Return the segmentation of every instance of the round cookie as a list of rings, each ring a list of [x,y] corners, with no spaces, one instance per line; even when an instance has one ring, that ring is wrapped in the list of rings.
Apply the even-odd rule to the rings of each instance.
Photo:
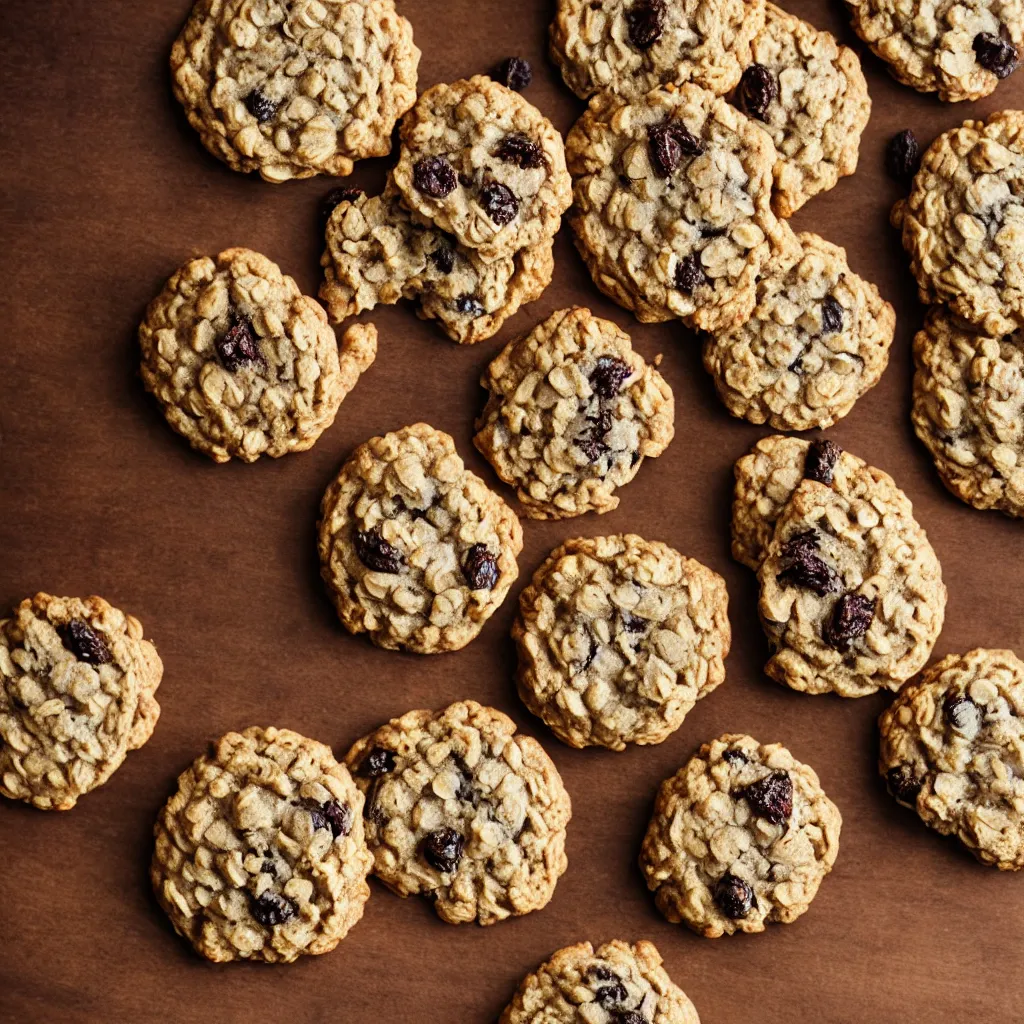
[[[1024,112],[1011,110],[993,113],[986,121],[965,121],[962,126],[940,135],[925,153],[908,198],[897,203],[892,212],[892,223],[902,230],[902,244],[908,253],[922,303],[946,303],[953,313],[995,337],[1009,333],[1024,325]]]
[[[356,325],[345,334],[340,346],[319,303],[301,293],[295,281],[266,257],[245,248],[231,248],[212,258],[193,259],[177,271],[149,306],[139,330],[142,382],[160,403],[168,423],[195,448],[221,464],[234,457],[250,463],[265,454],[274,457],[308,449],[333,422],[341,402],[375,358],[377,333],[371,325]]]
[[[334,949],[361,917],[370,892],[366,877],[373,863],[363,835],[363,798],[345,767],[337,762],[328,746],[288,730],[252,727],[241,733],[227,733],[178,777],[178,789],[161,810],[155,826],[155,848],[150,874],[156,897],[179,935],[191,942],[198,953],[213,961],[253,960],[288,963],[305,954],[322,954]]]
[[[401,125],[401,151],[391,178],[408,208],[489,262],[535,246],[556,234],[562,214],[571,203],[571,189],[562,139],[549,120],[519,94],[482,75],[450,84],[440,84],[424,92]]]
[[[471,641],[502,602],[518,574],[517,557],[522,548],[522,529],[513,511],[474,474],[466,470],[450,436],[422,423],[368,441],[357,448],[324,493],[318,527],[321,572],[344,626],[354,634],[366,632],[377,646],[425,654],[458,650]]]
[[[777,155],[768,135],[723,100],[696,86],[686,85],[655,91],[631,103],[608,96],[596,98],[568,135],[565,152],[574,181],[575,204],[569,216],[576,242],[597,287],[646,323],[680,317],[690,326],[710,331],[726,329],[750,313],[754,306],[756,279],[769,259],[795,250],[795,236],[770,208],[772,171]]]
[[[515,724],[506,715],[472,701],[462,701],[437,712],[422,710],[408,712],[355,743],[344,759],[366,797],[366,835],[374,860],[374,874],[398,896],[425,895],[443,921],[454,924],[476,921],[485,926],[542,908],[551,900],[558,878],[566,871],[565,838],[572,805],[555,766],[536,740],[517,734]]]
[[[927,825],[944,835],[955,835],[981,863],[1005,870],[1024,870],[1024,663],[1010,650],[975,649],[963,655],[954,654],[929,667],[919,679],[907,684],[878,720],[881,738],[879,768],[893,796],[903,805],[913,808]]]
[[[845,697],[860,697],[884,688],[895,690],[925,665],[942,627],[947,594],[939,562],[905,495],[890,484],[868,484],[846,493],[812,480],[801,482],[777,522],[773,538],[758,573],[760,587],[759,614],[773,652],[764,670],[772,679],[806,693],[834,692]]]
[[[671,389],[660,373],[632,349],[630,338],[612,322],[597,317],[581,306],[557,311],[523,337],[510,342],[488,368],[480,383],[489,393],[487,405],[477,421],[474,443],[505,483],[514,486],[529,518],[562,519],[593,511],[603,513],[618,507],[617,488],[633,480],[645,458],[661,455],[674,436],[674,402]]]
[[[558,0],[557,14],[549,29],[551,58],[559,66],[567,86],[583,100],[599,92],[610,92],[632,99],[662,85],[692,82],[720,96],[734,87],[750,58],[751,41],[764,22],[765,0],[601,0]]]
[[[595,949],[588,941],[558,950],[551,958],[523,979],[513,1000],[504,1010],[498,1024],[624,1024],[701,1024],[696,1009],[685,993],[671,979],[662,966],[662,957],[653,943],[642,940],[633,945],[620,940],[612,940]]]
[[[628,743],[659,744],[676,730],[697,701],[712,692],[725,678],[724,660],[732,643],[725,581],[716,573],[666,545],[630,535],[572,539],[555,549],[540,567],[520,597],[520,611],[512,630],[519,657],[518,693],[531,712],[541,718],[563,742],[578,748],[595,745],[623,751]]]
[[[895,327],[895,314],[891,305],[882,299],[876,287],[849,270],[845,250],[811,233],[799,234],[801,257],[789,267],[772,263],[757,283],[757,304],[751,316],[732,328],[707,338],[703,349],[704,367],[713,376],[719,397],[733,415],[756,424],[768,423],[776,429],[803,430],[828,427],[849,413],[857,399],[877,383],[887,365]]]
[[[980,99],[992,93],[999,82],[1015,69],[1024,38],[1024,5],[1018,0],[847,0],[856,32],[880,58],[888,64],[890,73],[899,81],[921,92],[938,92],[940,99],[949,102]]]
[[[763,931],[767,922],[790,923],[805,913],[837,857],[842,820],[838,808],[823,792],[817,774],[780,744],[762,745],[748,735],[727,734],[705,745],[677,774],[662,783],[641,851],[640,866],[659,909],[670,922],[683,923],[704,937],[715,938],[740,931],[754,933]]]
[[[419,57],[409,22],[398,14],[392,0],[199,0],[170,52],[174,94],[208,150],[237,172],[257,171],[271,183],[318,174],[349,175],[356,159],[389,154],[395,121],[415,102]]]
[[[790,217],[813,196],[833,188],[841,177],[852,175],[857,167],[860,139],[870,117],[871,102],[859,59],[854,51],[837,43],[836,38],[767,2],[765,24],[752,41],[751,61],[744,69],[734,100],[741,109],[759,122],[771,136],[779,156],[774,167],[773,207],[779,216]]]
[[[10,617],[0,621],[0,794],[46,810],[70,810],[82,795],[105,783],[123,762],[128,751],[139,748],[150,738],[161,710],[154,696],[162,677],[163,666],[154,646],[143,638],[142,623],[97,597],[63,598],[40,593],[16,606]]]
[[[996,509],[1014,517],[1024,516],[1024,336],[1019,332],[999,339],[971,332],[939,306],[930,311],[923,330],[916,335],[914,345],[915,369],[912,420],[917,435],[929,450],[945,486],[960,499],[979,509]]]

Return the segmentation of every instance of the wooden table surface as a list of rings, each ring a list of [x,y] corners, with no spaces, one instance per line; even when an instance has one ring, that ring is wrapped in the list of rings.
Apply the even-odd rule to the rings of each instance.
[[[707,1024],[1006,1022],[1019,1019],[1024,972],[1024,877],[988,870],[894,803],[877,777],[875,719],[887,700],[800,696],[766,679],[754,576],[729,558],[728,522],[732,461],[767,431],[732,419],[717,402],[693,337],[676,325],[643,326],[596,292],[564,229],[557,241],[555,282],[487,343],[461,349],[403,305],[375,310],[381,354],[312,452],[252,465],[215,466],[173,434],[137,379],[136,327],[146,303],[185,259],[240,244],[267,253],[311,295],[320,284],[317,200],[337,182],[321,179],[275,186],[231,172],[206,153],[170,95],[167,55],[190,1],[6,0],[0,7],[0,303],[0,609],[36,592],[101,595],[139,616],[166,664],[155,736],[69,814],[44,813],[0,800],[0,1020],[24,1022],[492,1022],[525,974],[557,948],[585,939],[652,939]],[[180,771],[217,735],[252,724],[288,726],[345,751],[353,739],[405,710],[471,697],[506,711],[551,753],[573,798],[568,871],[546,910],[488,928],[443,925],[423,899],[399,900],[374,881],[364,919],[333,953],[289,966],[208,965],[174,934],[147,885],[152,823]],[[572,302],[622,324],[646,358],[659,353],[676,397],[677,437],[664,456],[645,465],[613,514],[560,523],[526,522],[520,584],[472,645],[455,655],[422,658],[377,650],[341,628],[319,584],[313,532],[320,494],[350,451],[366,438],[422,419],[453,434],[470,468],[495,479],[470,444],[481,370],[507,340]],[[619,753],[563,747],[516,700],[510,632],[517,592],[548,551],[566,537],[624,531],[664,540],[725,575],[735,640],[725,681],[664,745]],[[894,476],[909,494],[942,562],[951,597],[935,656],[980,645],[1024,649],[1021,585],[1024,525],[962,505],[945,492],[909,425],[911,339],[923,316],[887,212],[899,190],[882,172],[885,141],[909,125],[924,142],[961,121],[1024,101],[1024,71],[979,104],[946,105],[896,84],[851,34],[841,4],[800,0],[790,8],[861,51],[874,105],[857,175],[807,205],[793,221],[847,247],[852,268],[875,281],[899,314],[889,371],[829,436]],[[845,817],[839,861],[804,918],[758,935],[707,941],[659,917],[635,863],[656,788],[707,740],[726,730],[782,742],[816,770]],[[420,87],[488,70],[509,53],[529,57],[536,77],[526,95],[565,133],[582,110],[545,56],[549,0],[400,0],[422,52]],[[388,160],[361,163],[352,180],[371,191],[381,187]]]

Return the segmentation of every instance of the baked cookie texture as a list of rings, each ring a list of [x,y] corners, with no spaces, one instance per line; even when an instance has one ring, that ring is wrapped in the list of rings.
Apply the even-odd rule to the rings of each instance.
[[[340,346],[320,304],[301,293],[295,281],[265,256],[244,248],[231,248],[215,256],[190,260],[170,278],[162,291],[149,305],[139,331],[142,382],[160,404],[168,423],[195,448],[221,464],[234,457],[252,463],[263,454],[275,457],[310,448],[333,422],[341,402],[376,358],[377,334],[373,325],[356,325],[344,334]]]
[[[658,907],[669,921],[685,924],[703,937],[714,938],[737,932],[760,933],[768,922],[790,923],[805,913],[837,857],[842,820],[838,808],[823,792],[817,774],[780,744],[763,745],[748,735],[727,734],[707,744],[678,773],[661,784],[641,853],[640,865]]]
[[[952,654],[931,666],[918,679],[905,685],[879,719],[880,743],[879,770],[886,780],[890,792],[901,804],[913,808],[927,825],[944,835],[955,835],[981,863],[1005,870],[1024,869],[1024,663],[1010,650],[975,649],[965,654]]]
[[[21,602],[0,624],[0,794],[46,810],[70,810],[80,797],[106,782],[122,764],[128,752],[144,745],[152,734],[161,711],[155,696],[164,670],[155,646],[144,638],[142,623],[98,597],[72,598],[39,593]]]
[[[767,2],[764,25],[753,39],[750,64],[746,65],[733,101],[746,113],[761,124],[773,140],[778,154],[774,169],[773,207],[779,216],[790,217],[813,196],[833,188],[841,177],[852,175],[857,167],[860,139],[870,117],[871,102],[857,53],[837,43],[836,38]]]
[[[487,369],[480,381],[490,397],[476,424],[474,443],[505,483],[515,487],[526,516],[541,519],[563,519],[590,511],[607,512],[619,506],[617,488],[633,480],[645,458],[661,455],[674,436],[674,401],[671,389],[660,373],[633,350],[630,337],[613,323],[597,317],[581,306],[557,311],[523,337],[509,343]]]
[[[995,112],[985,121],[966,120],[961,126],[939,136],[926,151],[907,199],[899,201],[892,210],[892,223],[900,229],[923,303],[946,303],[953,313],[993,336],[1008,334],[1024,324],[1024,146],[1024,111]]]
[[[848,265],[845,250],[811,233],[799,234],[800,258],[790,265],[772,263],[757,283],[757,304],[749,317],[730,329],[707,337],[703,352],[705,369],[713,376],[720,399],[733,415],[757,424],[768,422],[775,429],[802,430],[828,427],[850,412],[856,400],[876,384],[886,368],[895,328],[895,312],[874,285],[855,274]]]
[[[519,657],[518,688],[523,702],[563,741],[576,748],[597,745],[623,751],[628,743],[651,744],[663,742],[680,726],[693,705],[723,682],[731,637],[726,586],[720,575],[664,544],[629,535],[572,539],[554,550],[534,574],[533,581],[520,595],[520,611],[512,630]]]
[[[646,323],[681,318],[690,326],[709,331],[724,330],[748,315],[754,307],[756,279],[769,259],[795,249],[795,237],[786,223],[777,219],[770,206],[775,149],[768,135],[728,103],[695,85],[685,85],[651,91],[634,102],[607,95],[595,98],[566,138],[567,161],[574,180],[574,205],[569,217],[578,248],[598,288]]]
[[[320,174],[349,175],[356,159],[388,154],[395,122],[415,101],[419,58],[410,23],[397,13],[393,0],[198,0],[171,51],[171,68],[174,93],[207,149],[235,171],[258,171],[266,181],[277,182]]]
[[[374,872],[387,887],[400,896],[425,895],[441,919],[452,924],[474,922],[486,925],[543,908],[551,899],[558,879],[566,869],[565,840],[572,804],[553,763],[536,740],[517,734],[515,724],[506,715],[472,701],[461,701],[441,711],[413,710],[358,741],[344,758],[366,798],[366,835],[374,860]]]
[[[938,92],[940,99],[950,102],[981,99],[993,92],[999,82],[1014,70],[1024,39],[1024,8],[1020,0],[912,0],[908,3],[895,0],[846,0],[851,11],[854,30],[889,67],[890,73],[899,81],[921,92]]]
[[[367,441],[357,448],[324,493],[318,530],[321,573],[343,624],[352,634],[367,633],[377,646],[425,654],[458,650],[471,641],[502,602],[518,574],[517,557],[522,548],[522,531],[518,519],[505,502],[464,466],[451,436],[421,423]]]
[[[556,951],[549,960],[524,978],[513,1000],[503,1011],[499,1024],[638,1024],[700,1024],[698,1013],[687,995],[671,979],[662,965],[662,957],[653,943],[643,940],[633,944],[614,939],[596,948],[587,941]]]
[[[566,85],[583,100],[599,92],[611,92],[634,100],[657,86],[691,82],[722,96],[735,86],[750,58],[751,42],[765,20],[764,0],[681,0],[669,3],[662,0],[559,0],[556,15],[549,29],[551,59],[560,67]]]
[[[179,935],[191,942],[198,953],[213,961],[253,960],[288,963],[305,954],[323,954],[333,949],[361,917],[370,890],[365,879],[373,862],[365,843],[362,816],[363,798],[345,767],[337,762],[328,746],[286,729],[250,727],[241,733],[227,733],[180,775],[177,790],[157,817],[151,879],[158,900]]]
[[[939,306],[930,310],[924,327],[914,339],[915,372],[913,390],[912,421],[917,435],[927,448],[946,487],[961,500],[979,509],[996,509],[1016,518],[1024,515],[1024,340],[1019,332],[1001,338],[975,333]]]

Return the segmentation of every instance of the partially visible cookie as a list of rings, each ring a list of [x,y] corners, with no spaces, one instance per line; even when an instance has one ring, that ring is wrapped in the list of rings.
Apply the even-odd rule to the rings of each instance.
[[[142,623],[97,597],[63,598],[40,593],[16,606],[10,617],[0,621],[0,795],[21,800],[43,810],[69,810],[81,796],[106,782],[131,750],[139,748],[150,738],[160,712],[155,696],[164,669],[154,646],[143,637]]]
[[[474,443],[505,482],[515,487],[528,517],[562,519],[593,511],[604,513],[619,506],[616,489],[634,479],[645,457],[656,457],[666,449],[674,434],[674,407],[672,390],[660,373],[632,349],[630,338],[612,322],[594,316],[582,306],[557,311],[523,337],[510,342],[488,368],[480,383],[489,393],[487,404],[477,422]]]
[[[714,690],[725,678],[724,660],[731,643],[726,582],[714,571],[664,544],[629,535],[572,539],[555,549],[534,574],[533,583],[520,595],[520,612],[512,628],[519,656],[518,687],[523,702],[563,741],[575,747],[598,745],[621,751],[629,743],[660,744],[679,727],[696,702]]]
[[[366,835],[374,860],[374,872],[396,895],[426,895],[440,918],[453,925],[475,921],[485,926],[539,909],[549,902],[568,862],[563,848],[572,805],[555,766],[536,740],[517,734],[515,724],[506,715],[472,701],[462,701],[437,712],[422,710],[408,712],[358,741],[344,758],[366,797]]]
[[[377,646],[428,654],[457,650],[470,643],[503,600],[518,574],[516,559],[523,545],[519,521],[502,499],[465,467],[450,436],[421,422],[360,444],[324,493],[318,530],[321,572],[344,626],[355,634],[366,632]]]
[[[258,171],[265,180],[277,182],[319,174],[350,175],[354,159],[387,155],[395,122],[415,102],[419,51],[413,43],[411,24],[397,13],[392,0],[333,0],[325,4],[308,0],[198,0],[170,53],[174,92],[207,149],[236,171]]]
[[[914,339],[915,375],[913,389],[912,421],[917,435],[928,449],[947,488],[960,499],[979,509],[996,509],[1014,517],[1024,516],[1024,335],[1020,332],[1000,338],[974,333],[939,306],[930,310],[924,327]]]
[[[760,933],[768,922],[790,923],[805,913],[837,857],[842,820],[838,808],[823,792],[817,774],[780,744],[762,745],[749,736],[730,734],[708,743],[677,774],[662,783],[641,852],[640,865],[660,911],[672,922],[680,922],[707,938],[738,932]]]
[[[523,979],[513,1000],[504,1010],[498,1024],[668,1024],[701,1024],[696,1009],[685,993],[671,979],[662,966],[662,958],[654,944],[644,940],[632,944],[614,939],[595,949],[588,941],[556,951],[551,958]]]
[[[635,99],[657,86],[692,82],[721,96],[735,86],[750,58],[751,41],[764,22],[764,0],[588,0],[559,0],[555,18],[550,27],[550,53],[569,88],[584,100],[598,92],[609,92]]]
[[[1024,325],[1024,153],[1024,111],[1008,110],[992,114],[987,121],[966,121],[959,127],[940,135],[925,152],[908,198],[897,203],[892,212],[892,223],[901,229],[903,246],[911,257],[911,269],[917,281],[922,303],[946,303],[952,312],[997,338]]]
[[[191,942],[198,953],[213,961],[253,960],[288,963],[304,955],[330,952],[359,920],[370,891],[365,879],[373,862],[365,842],[362,816],[363,798],[345,767],[337,762],[328,746],[288,730],[254,727],[225,735],[178,777],[178,788],[160,812],[155,827],[155,848],[150,875],[157,898],[179,935]]]
[[[925,823],[944,835],[956,835],[981,863],[1007,870],[1024,870],[1024,663],[1010,650],[976,649],[962,655],[954,654],[929,667],[919,679],[905,685],[878,721],[881,740],[879,767],[893,796],[903,805],[914,808]]]
[[[781,216],[790,217],[813,196],[834,187],[839,178],[853,174],[857,167],[860,137],[870,118],[871,102],[859,59],[854,51],[837,43],[835,37],[767,2],[765,23],[752,42],[751,62],[745,66],[735,98],[740,109],[759,122],[773,139],[778,155],[774,170],[773,208]]]
[[[720,398],[732,414],[756,424],[768,422],[774,429],[803,430],[828,427],[850,412],[856,400],[876,384],[887,365],[895,327],[895,312],[873,285],[850,270],[844,249],[810,233],[799,234],[800,258],[790,266],[771,264],[762,274],[757,286],[757,304],[752,314],[735,327],[708,337],[703,352],[705,370],[712,374]]]

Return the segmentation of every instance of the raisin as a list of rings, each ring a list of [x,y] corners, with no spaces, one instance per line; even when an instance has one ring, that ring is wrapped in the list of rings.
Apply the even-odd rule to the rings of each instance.
[[[588,977],[594,980],[603,981],[611,980],[615,976],[611,970],[603,965],[594,965],[588,969],[587,973]]]
[[[627,612],[622,612],[621,615],[624,628],[631,633],[641,633],[645,632],[648,626],[647,620],[633,615]]]
[[[832,485],[835,466],[842,452],[841,448],[833,442],[827,439],[818,439],[812,442],[805,458],[804,473],[804,478],[816,481],[826,485]]]
[[[604,1008],[607,1009],[620,1005],[628,999],[628,992],[624,985],[617,980],[611,984],[601,987],[595,993],[595,1001]]]
[[[465,576],[472,590],[492,590],[497,583],[500,575],[496,558],[483,543],[476,543],[469,549],[463,567]]]
[[[703,267],[699,253],[695,252],[688,255],[678,263],[675,270],[674,279],[676,288],[684,293],[691,294],[699,287],[708,283],[708,279]]]
[[[775,77],[767,67],[755,62],[745,69],[740,81],[738,95],[740,108],[747,114],[760,120],[765,121],[768,108],[778,95],[778,85]]]
[[[367,531],[355,531],[355,549],[360,561],[371,570],[384,573],[397,573],[404,565],[404,559],[400,552],[382,537],[378,529]]]
[[[455,300],[455,307],[458,312],[473,317],[478,317],[484,314],[485,310],[481,303],[475,297],[468,296],[462,296]]]
[[[754,893],[750,886],[743,880],[728,872],[716,884],[714,892],[714,900],[721,911],[728,917],[734,920],[746,918],[754,907]]]
[[[455,251],[449,246],[443,243],[431,252],[430,257],[431,260],[440,273],[447,275],[453,271],[455,263]]]
[[[894,797],[900,802],[910,804],[916,803],[917,796],[921,789],[921,783],[915,776],[911,767],[905,764],[896,766],[888,771],[886,777],[889,788]]]
[[[830,334],[837,333],[842,330],[844,321],[844,311],[842,306],[833,296],[829,295],[823,301],[821,314],[822,334]]]
[[[497,81],[516,92],[524,91],[532,82],[532,67],[528,61],[520,57],[512,56],[502,62],[497,69],[495,77]]]
[[[980,33],[973,39],[973,47],[978,63],[1001,79],[1008,77],[1017,68],[1017,52],[1012,43],[997,36],[989,33]]]
[[[423,158],[416,162],[413,169],[413,183],[417,190],[433,198],[438,199],[444,198],[455,189],[457,182],[455,171],[451,164],[442,156],[432,156]]]
[[[746,787],[742,794],[756,814],[774,824],[781,824],[790,818],[793,808],[793,784],[790,775],[785,770],[777,770]]]
[[[704,152],[704,147],[701,141],[682,125],[669,122],[664,122],[648,127],[648,146],[651,164],[655,173],[664,178],[669,177],[685,156],[697,156]]]
[[[250,903],[253,916],[262,926],[271,927],[282,924],[295,916],[298,911],[296,904],[281,894],[268,890],[257,897],[251,897]]]
[[[607,434],[610,432],[612,424],[610,412],[602,411],[596,419],[590,420],[593,424],[589,431],[576,441],[576,445],[580,448],[591,462],[597,462],[603,454],[607,453],[610,449],[606,441]]]
[[[636,1011],[629,1011],[618,1014],[616,1020],[616,1024],[649,1024],[649,1021],[640,1013]]]
[[[841,592],[842,584],[837,572],[817,554],[817,536],[814,530],[810,530],[795,536],[783,546],[781,557],[789,563],[776,576],[777,581],[786,586],[793,586],[810,590],[823,597],[829,594]]]
[[[258,344],[258,338],[249,319],[239,314],[232,314],[231,323],[228,329],[215,343],[215,347],[226,370],[233,373],[246,364],[258,363],[263,364],[264,360]]]
[[[921,160],[920,147],[913,132],[909,129],[905,129],[891,138],[886,148],[885,163],[887,171],[896,181],[906,184],[910,183],[920,167]]]
[[[731,767],[740,767],[749,762],[746,756],[742,751],[730,749],[723,752],[723,758]]]
[[[265,123],[274,117],[279,105],[270,99],[258,88],[248,94],[244,102],[249,113],[261,124]]]
[[[874,617],[876,601],[859,594],[845,594],[836,603],[831,620],[824,629],[823,638],[828,645],[839,651],[847,651],[853,641],[864,635],[868,630]]]
[[[664,0],[639,0],[626,11],[626,21],[630,40],[637,49],[647,50],[663,36],[666,8]]]
[[[608,356],[601,356],[597,361],[594,369],[591,373],[589,379],[593,389],[601,398],[611,398],[619,393],[625,380],[631,375],[632,370],[625,362],[617,358]]]
[[[365,775],[376,778],[392,772],[396,765],[396,757],[393,752],[382,748],[374,748],[363,763],[363,770]]]
[[[463,855],[464,839],[460,834],[450,827],[444,827],[428,834],[423,842],[423,853],[426,860],[432,867],[444,873],[451,873],[455,871]]]
[[[484,210],[494,223],[503,226],[514,220],[519,210],[519,201],[511,190],[506,186],[498,182],[490,182],[483,187],[480,194],[480,203]]]
[[[981,711],[977,704],[968,697],[961,695],[951,696],[944,702],[943,709],[946,720],[953,728],[972,736],[977,732],[981,722]]]
[[[524,134],[516,132],[505,136],[498,145],[495,151],[495,156],[505,162],[513,164],[523,169],[534,169],[540,167],[544,162],[543,153],[540,146]]]
[[[350,834],[353,816],[349,804],[341,804],[332,800],[322,804],[312,800],[306,800],[303,805],[311,817],[314,830],[330,829],[335,838]]]
[[[64,645],[78,660],[95,666],[111,663],[112,656],[104,638],[85,622],[77,619],[69,622],[58,630]]]
[[[320,205],[320,219],[322,228],[325,227],[335,209],[344,202],[354,203],[364,194],[362,189],[354,187],[337,187],[329,191],[323,198]]]

